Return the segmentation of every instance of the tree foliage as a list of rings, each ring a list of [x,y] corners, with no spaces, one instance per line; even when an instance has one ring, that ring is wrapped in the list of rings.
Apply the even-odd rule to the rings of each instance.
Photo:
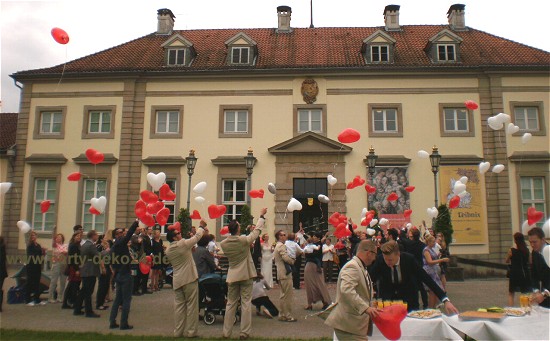
[[[189,238],[190,236],[191,229],[192,223],[189,212],[186,208],[181,208],[178,215],[176,219],[181,225],[181,232],[183,237],[185,238]]]
[[[241,234],[245,235],[249,235],[250,231],[248,227],[249,225],[253,224],[253,216],[252,218],[250,207],[247,205],[243,205],[241,209],[241,214],[239,222],[241,226]]]
[[[443,204],[438,207],[438,215],[435,220],[434,227],[434,232],[436,233],[441,232],[445,239],[447,246],[449,246],[452,242],[452,236],[454,231],[452,225],[451,217],[450,212],[446,204]]]

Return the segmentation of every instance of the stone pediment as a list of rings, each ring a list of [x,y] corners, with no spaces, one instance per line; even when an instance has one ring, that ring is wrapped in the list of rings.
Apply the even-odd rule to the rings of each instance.
[[[307,155],[316,154],[346,154],[352,151],[353,148],[316,133],[312,132],[306,132],[269,148],[268,151],[273,154],[277,155],[286,154],[284,155],[295,154],[309,154]]]

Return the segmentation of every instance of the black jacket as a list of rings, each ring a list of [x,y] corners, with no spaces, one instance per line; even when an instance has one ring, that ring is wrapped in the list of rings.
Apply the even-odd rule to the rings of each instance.
[[[532,281],[533,288],[544,292],[544,290],[550,290],[550,267],[546,263],[541,253],[534,251],[532,253],[532,269],[531,273]],[[550,299],[548,296],[543,302],[538,305],[548,308],[550,308]],[[550,247],[549,245],[545,247]]]
[[[131,260],[129,248],[128,243],[133,235],[138,226],[138,221],[135,221],[124,236],[119,238],[114,241],[112,249],[112,266],[115,271],[119,274],[130,274],[130,266]]]

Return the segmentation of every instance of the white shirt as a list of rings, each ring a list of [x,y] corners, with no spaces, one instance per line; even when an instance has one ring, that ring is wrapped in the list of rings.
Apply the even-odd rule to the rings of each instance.
[[[315,244],[309,244],[304,247],[304,253],[312,253],[316,250],[319,250],[320,246],[319,246]]]
[[[307,242],[307,240],[306,240],[301,232],[297,232],[296,235],[296,239],[298,240],[298,244],[301,245],[305,245]]]
[[[207,246],[208,251],[213,254],[217,251],[217,247],[216,242],[212,240],[212,241],[209,242]]]
[[[285,243],[287,249],[287,253],[290,258],[296,259],[296,252],[299,248],[301,250],[300,246],[295,242],[290,240],[285,241]]]
[[[268,284],[265,279],[262,279],[258,281],[254,281],[253,284],[251,298],[253,300],[260,297],[267,296],[267,294],[264,288],[264,287],[269,290],[271,288]]]
[[[322,259],[322,261],[333,261],[333,253],[330,251],[334,250],[334,245],[330,244],[332,245],[323,244],[322,249],[323,254]]]

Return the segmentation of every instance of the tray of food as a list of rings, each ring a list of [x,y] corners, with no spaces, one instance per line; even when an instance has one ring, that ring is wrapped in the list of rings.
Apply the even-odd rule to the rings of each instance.
[[[524,308],[512,307],[505,307],[504,310],[507,316],[519,317],[523,316],[527,314],[526,310]]]
[[[500,313],[501,312],[497,312],[475,311],[467,311],[459,314],[459,318],[462,320],[487,320],[495,322],[498,322],[502,320],[506,315],[504,312]]]
[[[411,312],[406,315],[412,318],[425,319],[429,319],[437,317],[439,317],[442,315],[440,310],[432,309],[428,309],[424,310],[420,310]]]

